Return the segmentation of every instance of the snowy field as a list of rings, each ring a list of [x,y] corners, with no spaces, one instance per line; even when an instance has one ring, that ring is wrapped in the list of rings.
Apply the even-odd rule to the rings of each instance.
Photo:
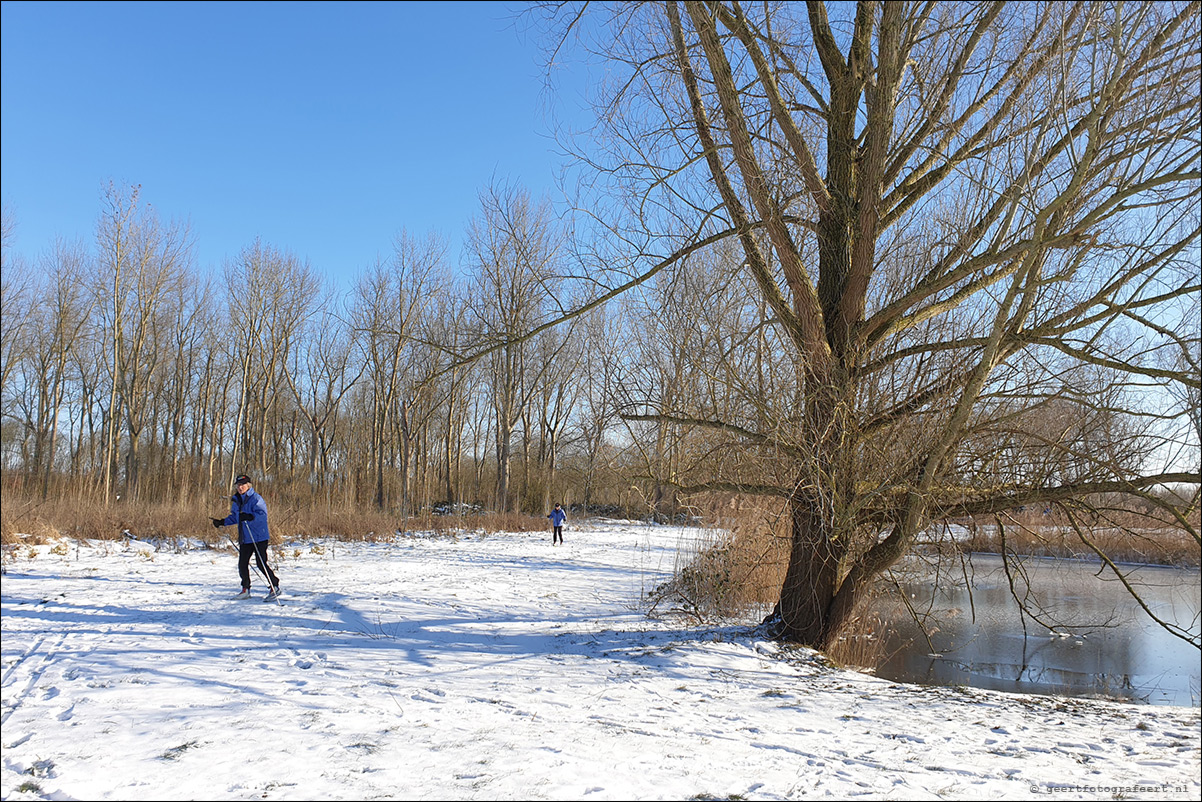
[[[810,651],[785,650],[741,628],[696,628],[644,617],[639,597],[668,576],[695,531],[625,522],[568,523],[565,546],[552,548],[549,533],[415,537],[382,544],[304,543],[273,549],[284,593],[281,604],[236,600],[236,559],[231,549],[156,550],[144,543],[22,548],[6,564],[2,597],[2,799],[114,800],[251,799],[338,800],[399,799],[628,800],[860,798],[871,799],[1199,799],[1200,710],[902,685],[827,666]]]

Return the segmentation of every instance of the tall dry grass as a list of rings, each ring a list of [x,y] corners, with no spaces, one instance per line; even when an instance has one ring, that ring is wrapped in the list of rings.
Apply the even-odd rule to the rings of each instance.
[[[1181,526],[1155,522],[1129,514],[1119,513],[1076,522],[1054,512],[1047,515],[1040,513],[964,522],[971,536],[957,544],[961,551],[997,554],[1003,553],[1076,559],[1097,560],[1099,551],[1113,562],[1164,565],[1182,567],[1198,567],[1202,562],[1202,548],[1195,536]],[[1198,531],[1197,522],[1192,522],[1194,532]]]
[[[724,502],[719,509],[710,508],[706,517],[714,519],[710,529],[711,539],[698,541],[691,551],[679,554],[673,578],[653,590],[649,595],[653,610],[686,614],[698,620],[734,619],[773,605],[784,577],[788,554],[788,523],[778,506],[756,500],[731,499]]]
[[[15,497],[14,493],[6,492],[0,514],[0,541],[7,544],[19,541],[37,543],[63,538],[109,540],[121,539],[125,530],[138,536],[155,537],[189,537],[211,542],[223,537],[211,525],[206,511],[196,504],[139,504],[117,503],[109,505],[86,499],[42,499]],[[228,510],[212,512],[214,516],[228,513]]]
[[[212,505],[201,502],[159,503],[117,502],[109,505],[86,499],[37,499],[6,491],[0,510],[0,543],[40,543],[63,539],[114,540],[124,538],[124,531],[140,538],[189,538],[212,544],[229,539],[232,528],[214,529],[209,519],[229,514],[228,499]],[[421,515],[403,517],[393,513],[371,509],[334,509],[325,505],[292,508],[274,505],[268,494],[269,519],[273,542],[315,538],[333,538],[343,540],[387,540],[409,532],[508,531],[530,531],[548,527],[545,518],[517,513],[484,513],[439,516],[427,512]]]

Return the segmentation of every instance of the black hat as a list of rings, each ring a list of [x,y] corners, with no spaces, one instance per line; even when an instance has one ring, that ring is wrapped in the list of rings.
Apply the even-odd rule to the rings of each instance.
[[[251,484],[251,480],[250,477],[244,474],[239,474],[236,478],[234,482],[235,486],[243,484]]]

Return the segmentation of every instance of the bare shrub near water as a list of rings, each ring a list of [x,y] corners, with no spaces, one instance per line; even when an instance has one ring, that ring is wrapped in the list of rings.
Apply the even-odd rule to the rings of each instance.
[[[787,565],[789,536],[783,506],[760,500],[745,501],[735,500],[723,505],[719,515],[712,512],[711,538],[696,542],[692,549],[682,549],[678,554],[675,575],[671,580],[655,588],[649,595],[653,612],[683,613],[701,621],[739,618],[770,607],[775,602]]]

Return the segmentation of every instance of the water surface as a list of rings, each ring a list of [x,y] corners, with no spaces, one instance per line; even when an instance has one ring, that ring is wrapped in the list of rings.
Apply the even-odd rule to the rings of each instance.
[[[930,569],[911,566],[898,575],[913,612],[926,621],[930,637],[929,644],[910,611],[895,598],[882,600],[875,610],[892,623],[876,673],[883,678],[924,684],[963,685],[1009,691],[1077,696],[1107,696],[1156,704],[1199,706],[1202,682],[1199,649],[1156,625],[1112,573],[1095,562],[1025,557],[1020,569],[1007,578],[1000,556],[973,555],[971,569],[933,576]],[[1200,576],[1198,569],[1119,566],[1138,587],[1152,613],[1188,629],[1196,640],[1199,632]],[[1025,600],[1043,623],[1021,614],[1015,595]]]

